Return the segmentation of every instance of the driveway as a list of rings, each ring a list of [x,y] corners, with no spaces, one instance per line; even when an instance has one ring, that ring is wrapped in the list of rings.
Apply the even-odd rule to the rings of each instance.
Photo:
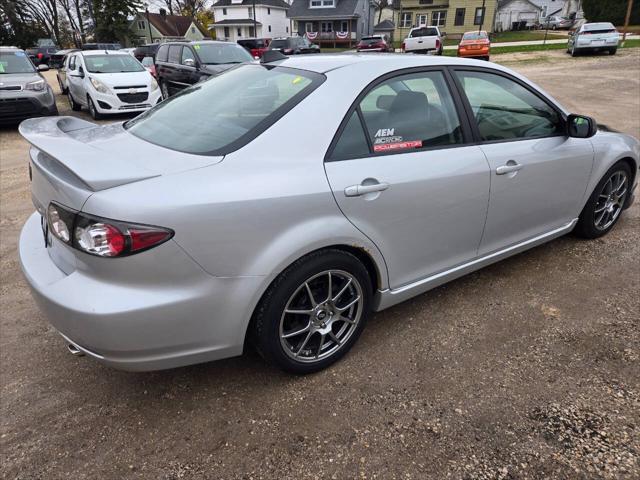
[[[388,479],[513,479],[640,478],[640,201],[624,214],[616,228],[602,240],[584,241],[568,236],[480,271],[375,315],[350,355],[328,370],[305,377],[290,376],[269,368],[252,351],[239,358],[162,372],[138,374],[114,371],[89,359],[69,356],[60,337],[44,320],[31,297],[20,270],[16,250],[18,231],[31,211],[27,165],[28,146],[11,127],[0,130],[0,253],[1,477],[8,479],[325,479],[369,478]],[[640,136],[640,49],[626,49],[613,56],[571,58],[558,52],[503,55],[495,58],[528,76],[574,111],[590,115],[614,128]],[[64,98],[59,99],[61,114],[69,114]]]

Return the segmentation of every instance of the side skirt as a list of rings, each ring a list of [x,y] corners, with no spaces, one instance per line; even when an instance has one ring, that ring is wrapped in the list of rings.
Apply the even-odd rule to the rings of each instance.
[[[577,217],[570,222],[560,227],[522,242],[473,260],[450,269],[395,289],[378,290],[374,302],[374,311],[380,311],[460,277],[494,263],[564,235],[572,230],[578,221]]]

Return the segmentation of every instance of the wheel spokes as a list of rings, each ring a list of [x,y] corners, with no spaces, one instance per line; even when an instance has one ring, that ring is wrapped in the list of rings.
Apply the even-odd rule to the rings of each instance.
[[[304,327],[298,330],[291,332],[282,334],[282,338],[291,338],[297,336],[301,334],[309,331],[311,327],[311,321],[309,321],[307,325]]]

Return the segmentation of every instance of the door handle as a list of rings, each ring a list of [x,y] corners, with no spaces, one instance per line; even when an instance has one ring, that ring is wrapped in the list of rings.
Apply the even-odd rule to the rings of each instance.
[[[374,184],[370,185],[353,185],[345,188],[344,192],[346,197],[350,197],[361,196],[370,193],[381,192],[389,188],[389,184],[384,182]]]
[[[523,164],[518,164],[517,162],[513,160],[509,160],[506,165],[500,166],[496,168],[496,174],[498,175],[502,175],[510,173],[519,171],[523,168]]]

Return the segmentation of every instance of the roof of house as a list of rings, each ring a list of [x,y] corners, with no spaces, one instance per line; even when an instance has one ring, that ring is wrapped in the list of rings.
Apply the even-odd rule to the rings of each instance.
[[[504,8],[506,6],[514,1],[515,0],[498,0],[498,9]],[[538,10],[539,10],[543,9],[538,5],[529,0],[521,0],[529,4],[533,7]]]
[[[177,37],[184,37],[192,23],[196,26],[201,33],[206,36],[208,35],[201,25],[196,21],[190,17],[184,16],[155,13],[139,12],[139,15],[143,17],[148,17],[149,22],[164,36]]]
[[[342,18],[355,17],[360,16],[355,13],[358,4],[358,0],[335,0],[336,4],[335,8],[310,8],[310,4],[309,0],[294,0],[287,14],[288,17],[304,19],[309,18]]]
[[[385,30],[391,31],[395,29],[395,23],[391,20],[387,19],[374,26],[374,31],[387,31]]]
[[[240,2],[232,2],[232,0],[219,0],[213,4],[212,8],[226,7],[231,6],[253,6],[253,0],[243,0]],[[290,5],[283,0],[256,0],[256,6],[263,6],[279,8],[289,9]]]
[[[212,26],[246,26],[244,25],[253,26],[254,24],[254,19],[226,19],[212,23]],[[255,22],[255,25],[261,26],[263,24],[260,22]]]

